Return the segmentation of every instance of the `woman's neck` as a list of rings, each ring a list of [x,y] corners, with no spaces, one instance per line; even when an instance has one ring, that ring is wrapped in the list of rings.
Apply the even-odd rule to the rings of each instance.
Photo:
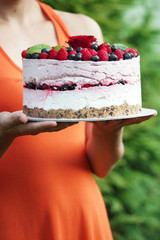
[[[38,10],[40,11],[39,7],[36,2],[35,0],[0,0],[0,21],[4,22],[5,23],[15,23],[17,22],[22,24],[20,25],[27,24],[30,19],[30,22],[35,20],[37,16]],[[34,10],[35,12],[37,14],[34,14]]]

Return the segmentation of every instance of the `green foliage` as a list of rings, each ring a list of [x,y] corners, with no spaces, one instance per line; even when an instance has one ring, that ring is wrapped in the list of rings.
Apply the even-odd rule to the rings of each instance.
[[[159,116],[158,116],[138,125],[133,125],[125,128],[124,135],[125,153],[123,159],[119,161],[114,169],[106,178],[102,179],[95,178],[102,192],[106,204],[111,225],[115,240],[160,240],[160,146],[159,142],[160,132]],[[71,0],[66,1],[64,0],[45,0],[45,2],[57,9],[72,12],[85,14],[91,17],[97,21],[101,27],[104,36],[104,40],[111,43],[118,42],[128,46],[137,48],[141,57],[141,68],[142,90],[143,107],[150,108],[154,108],[160,110],[159,98],[160,84],[160,30],[158,17],[160,10],[159,0],[102,0],[79,0],[75,1]]]

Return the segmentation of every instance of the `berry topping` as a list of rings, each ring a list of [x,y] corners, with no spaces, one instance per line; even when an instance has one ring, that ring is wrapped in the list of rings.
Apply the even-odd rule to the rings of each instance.
[[[75,60],[78,61],[82,60],[82,53],[77,53],[75,56]]]
[[[91,60],[92,56],[90,52],[87,48],[83,48],[80,53],[82,54],[82,59],[83,61],[87,61]]]
[[[90,52],[92,56],[98,55],[97,51],[93,50],[95,49],[90,49],[89,52]]]
[[[100,46],[96,43],[94,43],[93,45],[92,43],[91,49],[95,49],[93,50],[98,51],[99,47]]]
[[[96,62],[100,60],[99,56],[97,55],[93,56],[92,56],[91,60]]]
[[[109,56],[109,61],[117,61],[118,59],[117,55],[116,55],[113,53],[112,52]]]
[[[84,48],[81,47],[77,47],[76,50],[77,53],[82,52],[80,51]]]
[[[31,47],[27,50],[27,54],[40,53],[41,53],[42,48],[43,49],[47,49],[50,50],[52,49],[49,45],[43,44],[39,44],[35,45]]]
[[[72,54],[76,55],[78,53],[74,50],[73,50],[69,52],[69,55]]]
[[[69,37],[69,39],[68,44],[72,46],[75,50],[78,47],[86,48],[90,48],[92,46],[93,42],[96,42],[97,40],[94,36],[90,35],[80,35],[76,36],[73,36]]]
[[[49,53],[49,59],[56,59],[57,55],[57,51],[53,48],[52,48]]]
[[[38,53],[34,53],[33,55],[32,53],[32,59],[39,59],[39,54]]]
[[[32,57],[32,55],[31,54],[27,54],[26,57],[26,59],[31,59]]]
[[[43,52],[39,54],[39,58],[42,59],[48,59],[49,58],[49,54],[45,52]]]
[[[114,53],[118,58],[118,60],[123,59],[123,56],[124,52],[122,50],[118,49],[114,51]]]
[[[131,59],[132,57],[131,53],[127,52],[129,53],[124,53],[123,55],[123,59],[126,60],[127,59]]]
[[[56,59],[59,60],[67,60],[68,56],[68,53],[66,49],[64,48],[62,48],[58,51]]]
[[[103,50],[100,50],[98,53],[98,54],[100,61],[108,61],[108,55],[107,51]]]
[[[74,50],[72,47],[69,47],[67,50],[68,54],[69,53]]]
[[[117,47],[113,45],[111,48],[111,51],[114,52],[117,48]]]
[[[110,44],[106,42],[104,44],[103,42],[100,46],[99,44],[99,49],[106,48],[110,47]]]
[[[25,52],[28,50],[23,50],[21,54],[22,58],[26,58],[27,53]]]
[[[75,60],[75,54],[69,54],[68,56],[68,60]]]
[[[50,49],[44,48],[41,50],[41,54],[42,52],[49,53]]]
[[[61,86],[60,90],[63,91],[69,90],[69,86],[65,84]]]

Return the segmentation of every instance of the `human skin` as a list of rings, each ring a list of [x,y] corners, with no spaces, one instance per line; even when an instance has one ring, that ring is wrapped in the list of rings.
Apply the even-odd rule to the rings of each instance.
[[[45,43],[53,46],[58,44],[54,27],[52,23],[46,17],[37,3],[33,0],[0,0],[0,32],[4,32],[0,36],[0,43],[3,48],[17,66],[22,67],[21,59],[20,56],[22,49],[27,49],[29,46],[44,42]],[[111,121],[91,123],[86,123],[86,153],[91,169],[97,176],[102,177],[106,176],[116,163],[123,155],[124,149],[122,135],[123,137],[123,127],[127,125],[137,124],[150,118],[157,114],[151,115],[153,116],[125,120]],[[0,157],[3,155],[15,138],[25,135],[35,135],[44,132],[59,131],[74,124],[75,123],[59,123],[50,121],[42,122],[29,122],[26,116],[22,111],[14,112],[13,113],[5,112],[0,113]],[[64,12],[56,10],[56,13],[61,17],[68,27],[71,35],[81,35],[85,34],[90,35],[94,35],[97,39],[99,43],[103,42],[102,32],[98,24],[92,19],[84,15]]]

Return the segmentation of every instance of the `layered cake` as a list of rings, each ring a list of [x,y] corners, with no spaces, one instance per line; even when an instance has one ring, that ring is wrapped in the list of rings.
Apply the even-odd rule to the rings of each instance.
[[[127,48],[121,45],[116,44],[112,46],[108,43],[104,43],[99,45],[93,36],[73,36],[69,38],[68,47],[59,46],[53,47],[43,44],[33,46],[22,52],[23,70],[23,110],[26,115],[30,117],[42,118],[65,119],[83,119],[100,118],[138,114],[141,110],[141,93],[140,70],[140,58],[136,49],[132,48]]]

